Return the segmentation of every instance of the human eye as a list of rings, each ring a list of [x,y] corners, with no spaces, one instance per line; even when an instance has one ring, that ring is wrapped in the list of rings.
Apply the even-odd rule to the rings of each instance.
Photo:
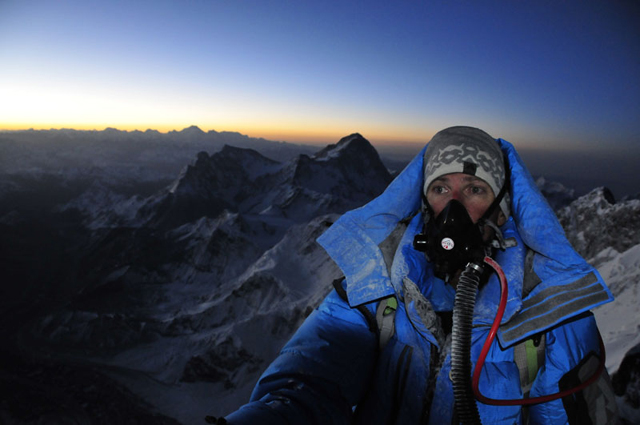
[[[444,186],[440,185],[433,185],[430,190],[432,193],[437,194],[441,194],[446,193],[446,189]]]
[[[482,184],[474,183],[476,184],[470,184],[467,188],[468,193],[472,195],[479,196],[483,196],[489,193],[488,188],[486,185]]]

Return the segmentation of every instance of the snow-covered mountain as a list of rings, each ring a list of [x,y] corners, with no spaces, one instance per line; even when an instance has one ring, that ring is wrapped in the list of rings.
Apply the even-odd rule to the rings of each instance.
[[[616,203],[612,193],[606,188],[602,187],[594,190],[575,201],[570,205],[558,211],[558,217],[566,232],[572,245],[587,259],[591,259],[607,247],[621,253],[640,243],[640,200],[632,200]]]
[[[624,361],[625,367],[613,375],[614,386],[620,399],[619,405],[629,424],[640,423],[640,358],[638,354],[640,344],[640,199],[628,199],[617,203],[608,188],[600,187],[581,197],[557,212],[558,217],[574,247],[592,264],[597,267],[615,297],[615,301],[597,308],[594,312],[607,350],[607,367],[610,373],[615,373]]]
[[[90,131],[66,129],[58,130],[38,130],[0,131],[0,196],[14,194],[15,190],[30,191],[54,181],[58,182],[53,192],[58,196],[65,185],[70,197],[78,196],[90,183],[99,183],[103,188],[120,195],[130,196],[137,194],[145,197],[165,187],[176,178],[181,169],[195,158],[198,152],[216,153],[226,145],[259,151],[262,155],[277,161],[289,161],[301,154],[313,154],[317,149],[312,146],[270,141],[230,132],[203,131],[193,125],[180,131],[161,133],[155,130],[139,131],[123,131],[111,128],[99,131]]]
[[[338,276],[338,269],[314,241],[341,213],[359,206],[381,193],[392,179],[374,148],[360,134],[353,134],[311,156],[303,154],[289,161],[276,162],[252,150],[227,146],[210,155],[202,151],[166,188],[148,196],[116,194],[100,180],[91,181],[53,205],[47,215],[52,233],[66,232],[70,243],[64,255],[68,265],[53,267],[52,277],[30,281],[27,293],[15,294],[14,314],[1,315],[4,335],[15,343],[20,353],[28,352],[36,364],[44,358],[67,365],[97,368],[156,408],[157,412],[185,423],[199,423],[206,414],[228,411],[246,399],[258,375],[300,323],[330,290],[332,280]],[[30,220],[7,212],[0,223],[14,241],[21,237],[15,221],[29,227]],[[42,297],[34,304],[31,296],[43,287],[58,287],[55,297]],[[6,324],[17,315],[28,318],[17,333]],[[183,393],[197,401],[192,409],[184,410]],[[27,269],[26,265],[10,277],[17,282]],[[36,234],[26,249],[37,245]]]
[[[35,423],[47,414],[51,422],[88,422],[99,416],[111,423],[124,423],[123,416],[141,418],[134,423],[202,423],[205,415],[222,415],[245,403],[258,376],[313,308],[324,298],[340,271],[314,241],[341,213],[360,206],[383,191],[392,179],[375,149],[358,133],[318,151],[278,157],[267,155],[256,146],[222,145],[209,148],[224,135],[191,128],[165,135],[152,131],[131,133],[110,129],[98,133],[67,131],[46,133],[57,147],[86,137],[85,153],[65,159],[59,152],[49,160],[75,169],[73,176],[60,172],[52,178],[54,166],[36,153],[31,168],[48,171],[0,181],[0,251],[5,280],[0,305],[0,337],[5,343],[0,355],[4,369],[0,375],[0,399],[13,401],[14,411],[0,403],[0,423]],[[618,299],[595,312],[607,346],[609,371],[614,372],[628,351],[638,344],[638,291],[640,263],[640,200],[629,199],[618,203],[602,188],[577,199],[572,190],[540,178],[536,183],[554,206],[570,240],[600,271]],[[184,149],[198,148],[168,180],[162,169],[168,162],[164,155],[176,150],[162,145],[176,139]],[[141,160],[153,163],[162,180],[136,168]],[[637,381],[616,379],[622,393],[632,394]],[[149,139],[145,148],[124,151],[133,138]],[[138,186],[116,176],[121,172],[145,182],[164,182]],[[39,150],[29,143],[12,154],[14,159]],[[77,158],[91,158],[89,168],[77,163]],[[241,141],[252,141],[245,136],[229,134]]]
[[[218,151],[225,145],[259,150],[262,154],[278,161],[285,161],[293,159],[301,153],[313,153],[316,149],[310,146],[289,143],[269,141],[232,132],[203,131],[194,125],[183,130],[163,133],[154,130],[140,131],[123,131],[111,128],[99,131],[93,130],[38,130],[4,131],[0,132],[0,169],[4,173],[22,173],[26,171],[48,173],[73,170],[85,170],[98,168],[104,173],[110,173],[117,179],[117,171],[130,173],[137,169],[140,177],[157,175],[173,178],[183,165],[191,161],[197,152],[204,151],[212,153]]]

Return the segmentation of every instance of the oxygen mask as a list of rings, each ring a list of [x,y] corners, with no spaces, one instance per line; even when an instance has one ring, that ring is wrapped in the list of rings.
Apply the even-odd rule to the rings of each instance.
[[[431,214],[425,226],[425,233],[417,235],[414,240],[414,248],[421,251],[425,252],[429,260],[434,266],[434,272],[435,276],[447,282],[459,271],[464,269],[469,262],[481,265],[485,256],[490,253],[490,249],[484,242],[480,224],[473,222],[463,204],[456,200],[451,200],[434,220]]]

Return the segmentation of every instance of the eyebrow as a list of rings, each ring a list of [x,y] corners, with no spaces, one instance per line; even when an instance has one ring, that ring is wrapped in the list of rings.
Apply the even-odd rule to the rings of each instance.
[[[488,185],[488,183],[482,179],[476,176],[468,175],[463,176],[463,181],[468,182],[474,182],[478,181],[484,183]],[[445,175],[438,177],[433,180],[432,183],[438,181],[448,182],[450,179],[448,175]]]

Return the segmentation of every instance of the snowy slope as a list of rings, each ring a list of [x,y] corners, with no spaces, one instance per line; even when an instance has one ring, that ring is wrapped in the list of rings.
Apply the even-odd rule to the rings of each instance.
[[[628,200],[616,203],[609,190],[601,187],[593,190],[558,211],[558,216],[570,241],[579,253],[598,269],[607,284],[616,298],[614,302],[602,306],[595,310],[596,317],[608,350],[607,359],[607,366],[611,373],[616,370],[627,350],[640,342],[640,299],[638,293],[640,289],[640,200]]]
[[[608,371],[613,376],[614,386],[619,396],[618,403],[622,415],[630,423],[640,423],[640,408],[638,394],[640,386],[640,365],[636,364],[635,368],[625,372],[625,379],[615,375],[625,358],[640,347],[640,200],[631,198],[617,203],[610,191],[602,187],[593,190],[558,211],[558,215],[572,244],[590,263],[596,266],[615,297],[614,302],[595,308],[594,313],[605,344]],[[627,385],[614,385],[617,381],[631,379]],[[629,401],[629,394],[634,394],[631,398],[634,402]]]
[[[594,260],[599,264],[598,269],[614,295],[615,301],[595,309],[595,315],[607,349],[607,367],[609,371],[615,372],[627,351],[640,343],[640,243],[620,254],[612,248],[608,248],[600,252]]]
[[[98,368],[165,414],[186,423],[200,422],[204,414],[219,414],[234,409],[246,399],[258,376],[302,321],[329,291],[338,269],[314,241],[341,212],[357,207],[383,191],[391,178],[373,147],[361,135],[352,135],[312,156],[302,155],[288,162],[273,161],[252,150],[226,146],[212,155],[202,152],[166,188],[146,198],[118,193],[98,179],[77,190],[77,196],[52,208],[52,217],[62,215],[79,221],[83,238],[69,254],[68,278],[56,282],[69,287],[55,304],[32,310],[36,315],[18,335],[20,348],[32,352],[38,362],[41,356],[66,364],[88,365]],[[196,129],[190,130],[193,139],[203,135]],[[185,397],[190,398],[190,410],[184,410]]]

